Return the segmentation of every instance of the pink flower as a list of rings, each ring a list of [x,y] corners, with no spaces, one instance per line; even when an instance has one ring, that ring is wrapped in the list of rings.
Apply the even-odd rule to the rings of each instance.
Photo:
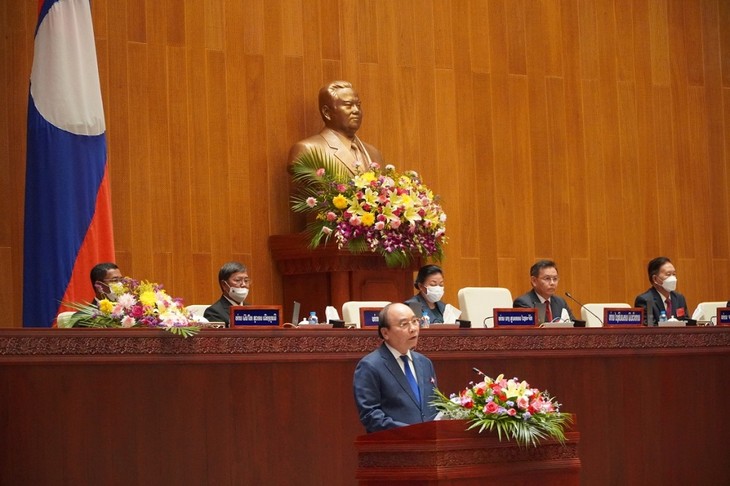
[[[390,224],[391,228],[395,229],[399,228],[399,227],[401,224],[400,220],[394,220],[390,222]]]
[[[337,219],[337,215],[334,212],[330,211],[326,214],[326,217],[327,221],[332,222],[336,220]]]
[[[354,226],[358,226],[361,224],[361,220],[355,215],[353,215],[349,220],[350,225]]]
[[[383,221],[379,221],[375,223],[374,228],[379,231],[383,230],[385,228],[385,224]]]
[[[527,409],[529,405],[529,401],[527,397],[526,396],[522,396],[517,399],[516,403],[518,407],[519,408],[523,410]]]
[[[326,226],[323,226],[322,228],[322,232],[326,235],[330,235],[332,233],[332,229]]]
[[[511,408],[507,410],[507,414],[511,416],[516,416],[517,413],[515,409],[513,408]]]
[[[337,191],[341,193],[343,193],[347,191],[347,185],[345,184],[338,184],[337,187]]]
[[[134,326],[136,322],[135,323],[135,319],[130,316],[125,316],[121,321],[121,326],[124,328],[130,328]]]
[[[311,208],[315,206],[316,206],[317,202],[316,198],[312,197],[308,197],[306,200],[306,204]]]
[[[320,177],[324,176],[325,172],[325,170],[324,168],[320,168],[316,171],[316,175],[319,177]]]
[[[489,402],[485,405],[484,409],[484,412],[490,414],[495,413],[498,411],[499,407],[495,402]]]

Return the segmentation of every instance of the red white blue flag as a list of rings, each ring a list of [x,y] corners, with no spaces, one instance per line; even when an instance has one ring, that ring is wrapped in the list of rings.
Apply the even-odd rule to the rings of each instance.
[[[40,0],[38,21],[36,30],[28,109],[27,154],[25,200],[23,321],[25,327],[50,327],[61,308],[61,302],[89,301],[94,297],[88,273],[97,262],[114,261],[114,250],[110,198],[107,174],[105,125],[91,15],[90,0]]]

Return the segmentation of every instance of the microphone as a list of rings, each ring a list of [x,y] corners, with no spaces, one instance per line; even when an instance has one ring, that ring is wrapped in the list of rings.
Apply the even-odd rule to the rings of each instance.
[[[603,320],[597,315],[589,309],[583,304],[574,298],[570,293],[566,291],[565,294],[566,296],[575,302],[582,308],[595,317],[596,317],[603,327],[604,323]]]
[[[487,328],[487,321],[494,318],[494,316],[488,316],[484,318],[483,323],[483,327]]]

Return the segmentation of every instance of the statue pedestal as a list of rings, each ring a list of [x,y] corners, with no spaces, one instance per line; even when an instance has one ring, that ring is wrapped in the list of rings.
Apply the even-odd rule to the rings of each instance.
[[[339,250],[333,243],[313,249],[308,248],[309,241],[304,233],[283,235],[273,235],[269,237],[269,245],[272,256],[282,277],[284,316],[287,320],[291,318],[294,300],[301,303],[300,318],[315,310],[320,319],[324,321],[324,312],[327,305],[333,305],[341,315],[342,305],[348,301],[380,301],[403,302],[415,293],[413,285],[415,272],[420,266],[420,261],[416,261],[408,268],[391,268],[387,266],[383,257],[373,253],[354,254],[344,250]]]

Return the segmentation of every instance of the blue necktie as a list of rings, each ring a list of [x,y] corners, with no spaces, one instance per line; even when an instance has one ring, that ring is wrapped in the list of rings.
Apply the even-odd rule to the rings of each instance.
[[[420,403],[420,393],[418,385],[416,380],[411,370],[408,357],[407,355],[402,355],[401,359],[404,363],[405,376],[418,402]]]

